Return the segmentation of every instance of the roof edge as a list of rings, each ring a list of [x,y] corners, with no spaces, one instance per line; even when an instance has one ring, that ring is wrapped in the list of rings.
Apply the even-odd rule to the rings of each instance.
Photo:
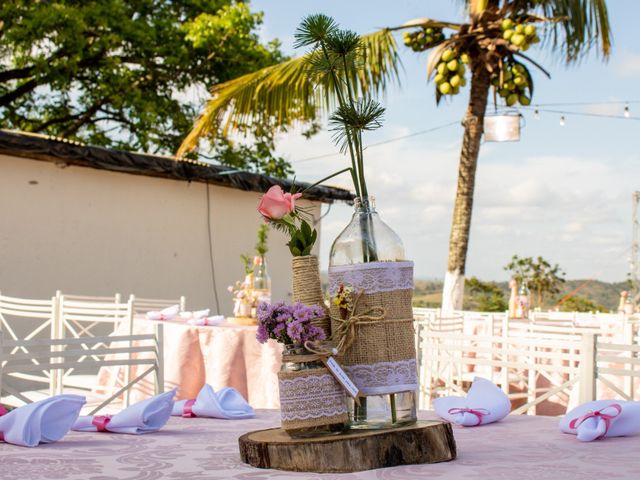
[[[79,142],[32,133],[0,129],[0,153],[19,157],[124,173],[192,182],[199,182],[247,191],[264,192],[274,185],[279,185],[286,190],[290,190],[294,184],[292,180],[276,178],[261,174],[236,171],[228,167],[213,165],[197,161],[166,156],[130,152],[83,144]],[[306,199],[328,203],[339,201],[351,204],[355,196],[349,191],[338,187],[316,186],[304,193]],[[310,183],[296,183],[297,188],[308,188]]]

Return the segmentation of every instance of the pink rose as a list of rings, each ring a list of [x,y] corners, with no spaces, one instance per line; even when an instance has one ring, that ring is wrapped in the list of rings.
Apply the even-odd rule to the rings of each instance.
[[[280,186],[275,185],[270,188],[263,196],[258,207],[258,210],[261,215],[267,219],[272,220],[277,220],[281,219],[288,214],[294,212],[295,208],[295,200],[301,197],[302,193],[297,193],[293,194],[284,192]]]

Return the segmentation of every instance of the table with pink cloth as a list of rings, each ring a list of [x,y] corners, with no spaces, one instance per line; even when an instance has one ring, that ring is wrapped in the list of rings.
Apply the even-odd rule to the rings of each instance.
[[[370,479],[403,480],[417,479],[520,480],[542,480],[637,479],[640,471],[640,457],[634,454],[640,447],[640,437],[620,437],[586,443],[579,442],[573,435],[562,434],[558,428],[558,418],[529,416],[510,416],[500,422],[476,428],[453,427],[458,449],[458,459],[446,463],[402,466],[347,474],[319,474],[257,469],[241,463],[237,438],[248,431],[273,427],[279,425],[279,413],[273,410],[259,410],[254,420],[223,420],[173,417],[160,432],[137,436],[120,434],[71,432],[59,442],[30,449],[0,443],[0,476],[3,480],[46,479],[72,480],[107,479],[139,480],[166,479],[212,480],[221,479],[255,480],[266,479],[310,480],[315,479],[349,480]],[[432,412],[421,412],[420,418],[435,419]]]
[[[232,387],[238,390],[254,408],[279,408],[277,373],[280,368],[282,347],[271,340],[264,345],[256,342],[256,326],[244,326],[227,323],[217,326],[193,326],[179,320],[158,322],[136,317],[134,324],[134,334],[152,333],[157,323],[162,323],[164,332],[164,370],[165,390],[179,387],[176,399],[195,398],[204,384],[208,383],[216,390],[226,387]],[[99,385],[113,389],[116,384],[123,380],[124,368],[103,368],[98,377]],[[153,395],[153,385],[148,379],[133,388],[131,396],[132,403]]]

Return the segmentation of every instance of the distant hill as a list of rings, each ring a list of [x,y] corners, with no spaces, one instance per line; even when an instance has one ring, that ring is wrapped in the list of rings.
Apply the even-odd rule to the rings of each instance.
[[[604,309],[615,311],[618,305],[620,292],[629,289],[629,285],[627,281],[619,282],[606,282],[598,280],[589,281],[589,280],[578,279],[576,280],[568,280],[562,285],[560,293],[552,299],[553,301],[549,303],[553,306],[569,293],[580,287],[580,289],[574,295],[591,300],[596,305],[604,307]],[[443,282],[439,280],[432,280],[416,279],[414,283],[415,287],[413,300],[414,306],[418,306],[436,308],[440,306]],[[508,282],[496,282],[496,285],[504,292],[505,300],[508,300],[509,294]],[[326,291],[327,277],[326,272],[321,275],[323,287]],[[465,298],[465,303],[469,303],[467,298]],[[587,281],[586,285],[582,286]]]
[[[571,292],[580,287],[581,287],[574,295],[587,298],[597,305],[601,305],[607,310],[616,310],[618,305],[620,292],[629,288],[628,282],[616,282],[610,283],[597,280],[590,281],[578,279],[579,280],[568,280],[562,285],[560,293],[550,303],[554,305]],[[415,280],[414,304],[418,306],[431,307],[439,307],[441,302],[442,281],[428,280]],[[503,291],[506,299],[508,299],[509,293],[508,282],[496,282],[497,286]],[[587,281],[586,285],[582,286]]]

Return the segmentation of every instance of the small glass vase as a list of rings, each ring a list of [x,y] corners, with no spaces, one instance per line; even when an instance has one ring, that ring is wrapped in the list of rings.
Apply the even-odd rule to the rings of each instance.
[[[407,357],[407,361],[403,366],[406,375],[411,377],[412,373],[405,370],[414,369],[415,383],[410,382],[417,387],[417,374],[415,374],[415,351],[414,346],[411,303],[412,281],[412,263],[404,262],[405,258],[404,248],[401,239],[387,224],[382,221],[375,209],[374,198],[355,199],[355,211],[350,222],[333,243],[330,255],[329,277],[332,284],[332,271],[349,270],[349,266],[354,266],[353,271],[357,271],[361,264],[376,262],[390,262],[379,264],[381,269],[402,264],[409,264],[410,288],[403,308],[404,316],[410,319],[401,327],[405,333],[400,347],[408,348],[410,352]],[[415,423],[417,419],[416,404],[417,398],[415,388],[381,394],[365,393],[358,405],[350,396],[347,400],[349,412],[349,428],[358,429],[382,429]],[[332,314],[339,314],[339,309],[332,305]],[[348,372],[350,365],[343,365]],[[381,372],[373,372],[373,376]]]
[[[523,280],[522,284],[519,290],[517,298],[516,313],[516,318],[528,319],[531,306],[530,290],[529,289],[526,280]]]
[[[306,438],[337,434],[345,430],[348,418],[345,391],[320,360],[318,356],[310,352],[303,347],[292,345],[285,345],[280,372],[278,374],[280,396],[282,428],[293,438]]]

